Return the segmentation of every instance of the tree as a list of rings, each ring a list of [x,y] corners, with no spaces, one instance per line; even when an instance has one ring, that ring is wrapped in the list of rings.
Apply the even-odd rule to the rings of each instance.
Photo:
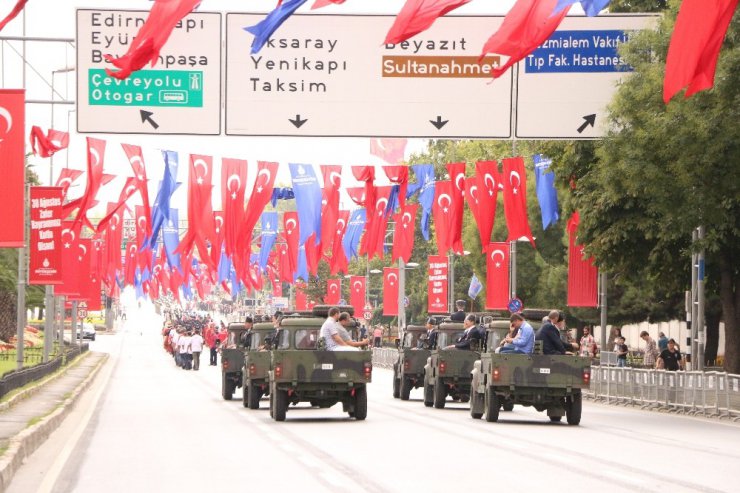
[[[572,198],[573,206],[582,212],[579,236],[588,249],[609,272],[669,298],[683,292],[689,285],[691,252],[703,248],[707,253],[708,290],[715,290],[721,305],[726,335],[725,370],[740,373],[740,193],[737,177],[740,158],[740,128],[737,124],[740,113],[740,77],[739,20],[736,14],[728,32],[718,66],[714,89],[700,93],[687,100],[678,97],[666,106],[661,99],[665,57],[678,7],[673,6],[662,19],[656,31],[644,31],[623,46],[622,55],[636,71],[620,87],[610,107],[611,130],[600,146],[572,143],[563,148],[557,162],[566,163],[560,170],[576,177],[577,185]],[[691,233],[699,225],[706,226],[707,235],[704,243],[691,245]]]

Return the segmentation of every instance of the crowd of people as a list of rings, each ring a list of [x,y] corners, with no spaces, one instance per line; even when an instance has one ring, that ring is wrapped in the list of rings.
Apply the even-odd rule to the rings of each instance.
[[[199,371],[201,355],[205,348],[209,348],[209,365],[216,366],[218,352],[221,345],[225,341],[227,334],[226,327],[222,321],[219,326],[208,316],[179,312],[167,314],[162,332],[164,349],[172,356],[176,365],[184,370],[190,370]]]

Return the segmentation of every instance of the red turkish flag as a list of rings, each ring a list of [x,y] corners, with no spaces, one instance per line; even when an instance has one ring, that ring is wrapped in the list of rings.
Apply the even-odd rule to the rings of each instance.
[[[398,283],[398,268],[384,268],[383,281],[383,316],[397,316],[399,312],[398,307],[399,287]]]
[[[145,213],[145,207],[136,204],[135,209],[135,214],[137,257],[137,264],[142,273],[146,269],[151,269],[152,265],[152,251],[148,246],[144,249],[144,244],[148,236],[147,231],[148,222]]]
[[[738,4],[738,0],[717,0],[708,2],[703,0],[683,0],[676,20],[667,54],[663,93],[664,102],[668,103],[672,97],[682,89],[688,86],[685,96],[687,98],[697,92],[713,87],[719,53],[728,28]]]
[[[359,315],[363,313],[366,302],[366,278],[363,276],[350,276],[350,303],[354,308],[355,316],[359,317]]]
[[[389,138],[372,138],[370,141],[370,153],[378,157],[389,164],[396,165],[404,160],[405,150],[407,143],[407,139]]]
[[[238,236],[238,243],[237,254],[234,259],[235,264],[237,268],[237,272],[241,271],[250,262],[252,236],[253,230],[265,207],[271,198],[278,167],[278,163],[258,161],[257,175],[253,187],[252,193],[249,198],[243,223],[241,225]]]
[[[362,207],[366,205],[366,187],[353,187],[351,188],[347,188],[346,191],[353,202]]]
[[[116,57],[106,54],[104,59],[121,70],[117,71],[106,69],[107,74],[118,79],[125,79],[130,76],[132,72],[142,69],[146,64],[150,63],[152,67],[156,64],[161,50],[177,24],[199,4],[202,0],[155,0],[148,17],[133,39],[126,54],[120,57]]]
[[[221,257],[222,248],[224,243],[224,239],[225,219],[224,212],[220,211],[213,211],[214,233],[214,237],[211,246],[210,256],[214,266],[218,267]]]
[[[477,191],[475,195],[477,199],[478,213],[476,220],[483,250],[484,252],[490,241],[495,219],[497,204],[498,191],[503,187],[500,173],[498,171],[498,163],[495,161],[478,161],[476,164],[476,171]]]
[[[137,264],[137,250],[138,252],[137,246],[135,242],[129,242],[126,247],[126,252],[125,269],[124,280],[125,284],[133,286],[135,283],[135,275]]]
[[[324,180],[323,194],[326,201],[322,206],[321,217],[321,239],[320,244],[322,253],[326,254],[332,252],[333,242],[336,235],[336,226],[339,215],[339,192],[341,185],[341,177],[342,167],[333,165],[321,165],[321,169]]]
[[[107,210],[110,215],[110,219],[102,233],[104,234],[106,243],[105,272],[103,279],[110,288],[114,290],[116,283],[116,272],[122,272],[121,245],[123,236],[123,211],[118,208],[117,204],[111,203],[107,203]]]
[[[355,179],[365,183],[364,200],[360,203],[356,201],[359,205],[363,206],[367,209],[367,214],[365,230],[365,237],[369,235],[371,231],[374,231],[375,214],[373,214],[376,202],[376,190],[374,185],[375,173],[375,168],[372,166],[352,166],[352,172]],[[360,255],[367,253],[366,248],[362,245],[367,245],[364,236],[360,248]]]
[[[391,182],[391,183],[399,185],[398,203],[400,208],[403,208],[405,204],[409,178],[409,166],[383,166],[384,171]]]
[[[36,126],[32,126],[31,133],[29,138],[34,155],[44,158],[51,156],[57,152],[68,147],[69,143],[69,134],[66,132],[49,129],[48,133],[45,135],[40,127]]]
[[[69,189],[72,183],[84,173],[82,171],[69,168],[62,168],[62,169],[57,179],[55,186],[63,188],[63,197],[66,198]]]
[[[98,277],[93,278],[91,274],[91,259],[93,251],[92,239],[88,238],[78,240],[77,265],[76,269],[78,279],[79,295],[71,295],[67,298],[72,301],[82,301],[86,302],[89,310],[100,309],[100,286]]]
[[[328,279],[327,282],[327,289],[326,296],[324,302],[329,305],[338,305],[341,298],[341,279]]]
[[[492,70],[492,77],[497,78],[504,74],[508,68],[526,57],[548,39],[557,28],[570,9],[570,4],[557,13],[553,13],[558,0],[518,0],[506,16],[499,30],[490,37],[484,45],[480,59],[491,53],[508,56],[507,62]]]
[[[307,295],[304,290],[306,286],[305,283],[296,283],[295,304],[295,309],[298,311],[304,311],[308,310],[308,302]]]
[[[342,243],[347,228],[348,220],[349,222],[350,211],[346,210],[339,210],[339,216],[332,230],[334,232],[334,236],[332,252],[330,263],[331,270],[329,275],[335,275],[341,272],[346,274],[348,270],[348,262]]]
[[[441,256],[446,255],[451,245],[450,231],[453,218],[453,200],[452,196],[453,192],[453,186],[451,181],[437,181],[435,184],[435,199],[432,211],[434,219],[436,234],[438,253]]]
[[[497,242],[495,243],[489,243],[486,253],[487,257],[486,266],[486,303],[485,308],[495,310],[507,308],[510,297],[509,270],[509,242]]]
[[[146,222],[145,233],[147,238],[151,237],[152,233],[150,220],[151,216],[151,211],[148,193],[148,182],[145,165],[143,158],[141,147],[136,145],[121,144],[124,151],[128,159],[134,173],[135,183],[141,197],[144,210],[144,215]]]
[[[520,156],[513,158],[508,158],[503,160],[504,192],[504,203],[505,215],[509,232],[508,241],[515,241],[521,238],[527,238],[535,249],[536,247],[528,221],[526,193],[526,173],[523,160]]]
[[[87,211],[96,205],[95,197],[102,186],[112,180],[115,176],[104,174],[103,170],[104,166],[104,159],[106,144],[104,140],[87,137],[87,183],[85,192],[81,198],[65,205],[65,214],[68,207],[79,207],[75,220],[77,222],[82,222],[92,229],[95,229],[90,222],[86,215]]]
[[[0,216],[0,247],[15,248],[23,247],[25,243],[24,227],[25,213],[24,206],[26,202],[25,195],[25,158],[24,154],[25,90],[18,90],[0,89],[0,170],[2,170],[2,179],[0,179],[0,196],[4,202]]]
[[[437,18],[445,15],[455,9],[470,2],[472,0],[407,0],[387,34],[385,40],[385,44],[396,44],[406,40],[430,28]],[[380,140],[389,140],[387,139],[377,139]]]
[[[293,277],[297,270],[298,263],[299,241],[299,223],[298,214],[295,210],[289,212],[285,212],[283,216],[284,230],[284,234],[286,241],[287,251],[287,255],[289,263],[287,267],[290,274],[290,279],[285,282],[293,282]]]
[[[79,249],[78,244],[81,228],[81,224],[75,222],[71,221],[62,221],[61,243],[62,251],[62,270],[62,284],[55,286],[55,295],[78,295],[80,287],[78,275],[79,271],[76,267],[79,263],[77,258]],[[120,249],[118,255],[120,258]]]
[[[108,204],[109,206],[107,211],[103,218],[98,223],[96,227],[96,232],[101,232],[106,228],[108,223],[116,212],[125,210],[126,201],[137,191],[136,178],[132,177],[128,177],[125,182],[122,189],[117,203],[110,207],[111,203]],[[144,222],[144,227],[147,225]]]
[[[324,7],[329,5],[336,4],[341,4],[345,2],[345,0],[315,0],[314,5],[313,3],[312,9],[316,9]]]
[[[320,250],[319,245],[316,244],[316,237],[315,233],[307,238],[305,245],[306,258],[307,266],[309,274],[314,276],[318,276],[318,265],[321,258],[321,254]]]
[[[208,265],[212,271],[216,270],[209,255],[207,244],[213,240],[214,234],[213,212],[211,202],[213,160],[211,156],[190,154],[188,193],[188,229],[177,250],[185,256],[190,256],[194,245],[199,252],[200,260]]]
[[[378,187],[375,191],[375,207],[368,211],[366,227],[366,232],[362,237],[360,249],[360,254],[367,254],[369,260],[376,256],[383,258],[384,252],[384,243],[386,230],[389,217],[387,213],[387,208],[392,187],[386,186],[384,187]]]
[[[568,266],[568,295],[567,306],[596,307],[598,303],[598,270],[594,263],[594,257],[585,258],[583,245],[578,244],[577,235],[577,231],[580,220],[578,211],[576,211],[568,221],[567,228],[569,239]]]
[[[289,283],[293,283],[293,271],[291,271],[291,262],[287,243],[281,243],[283,244],[278,244],[277,249],[279,261],[279,277],[280,281]]]
[[[28,284],[48,285],[61,284],[62,280],[62,266],[60,237],[61,237],[62,191],[61,187],[39,187],[35,186],[30,188],[30,224],[29,259]]]
[[[224,238],[226,254],[231,258],[238,249],[238,239],[239,229],[245,218],[244,203],[248,173],[247,161],[238,159],[222,158],[221,184],[222,206],[224,213]]]
[[[396,229],[393,238],[392,261],[395,262],[400,256],[405,262],[409,262],[414,246],[415,227],[418,204],[406,204],[398,213],[394,215],[394,220],[396,224]]]
[[[95,234],[92,238],[92,243],[91,264],[90,269],[91,277],[97,279],[98,283],[102,281],[104,274],[103,268],[104,266],[104,256],[105,252],[104,245],[104,240],[101,235]]]
[[[464,208],[465,170],[465,162],[458,163],[450,163],[446,165],[452,185],[452,218],[448,232],[449,245],[455,253],[462,255],[464,250],[462,240],[462,223]]]
[[[428,291],[428,313],[448,313],[448,257],[444,256],[429,256]]]

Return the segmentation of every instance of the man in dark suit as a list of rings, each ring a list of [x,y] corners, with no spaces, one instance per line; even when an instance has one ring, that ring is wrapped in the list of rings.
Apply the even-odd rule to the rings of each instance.
[[[417,349],[426,349],[431,350],[436,348],[437,342],[438,331],[436,329],[435,320],[431,317],[427,319],[425,326],[426,326],[427,331],[425,334],[420,337],[417,345]]]
[[[484,333],[477,325],[477,318],[471,314],[465,318],[464,323],[465,331],[463,335],[457,343],[446,347],[446,349],[453,349],[470,350],[474,345],[477,350],[481,348],[484,337]]]
[[[450,316],[450,320],[454,322],[464,322],[466,317],[465,308],[465,300],[457,300],[456,305],[457,311]]]
[[[548,321],[537,331],[535,339],[536,341],[543,340],[543,354],[547,355],[558,354],[562,355],[566,353],[566,349],[560,337],[560,333],[555,324],[561,317],[560,313],[555,309],[548,314]]]

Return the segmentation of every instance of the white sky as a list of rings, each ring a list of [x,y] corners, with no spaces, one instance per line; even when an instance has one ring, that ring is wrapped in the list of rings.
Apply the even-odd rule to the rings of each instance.
[[[248,194],[255,174],[252,167],[258,160],[277,161],[282,165],[277,185],[289,186],[288,162],[298,162],[316,165],[322,164],[359,165],[384,163],[369,153],[369,138],[260,138],[225,136],[111,135],[95,134],[108,142],[105,163],[106,172],[124,176],[131,176],[130,168],[119,143],[137,144],[143,148],[150,185],[150,200],[154,199],[163,168],[160,149],[176,150],[180,153],[180,181],[186,183],[187,153],[214,155],[216,166],[214,172],[214,209],[220,209],[220,156],[247,159],[250,164]],[[88,0],[30,0],[25,8],[26,36],[75,38],[75,9],[80,8],[123,9],[149,9],[152,3],[147,0]],[[60,43],[28,42],[27,59],[30,64],[26,78],[27,100],[50,100],[52,71],[74,66],[76,56],[73,47]],[[75,133],[75,115],[73,105],[55,105],[53,125],[51,125],[51,105],[29,104],[27,108],[27,127],[37,125],[45,129],[51,126],[60,130],[70,130],[70,152],[59,152],[54,159],[54,180],[63,166],[85,170],[85,136]],[[320,11],[327,13],[398,13],[404,0],[348,0],[344,5],[330,6]],[[0,84],[5,88],[22,87],[21,59],[13,50],[21,51],[21,42],[8,42],[3,45]],[[206,11],[268,12],[276,5],[276,0],[203,0],[200,9]],[[457,10],[458,14],[505,14],[514,2],[510,0],[474,0],[469,4]],[[74,100],[76,72],[58,73],[54,78],[56,91],[69,100]],[[116,200],[123,182],[121,178],[103,188],[97,199],[103,202]],[[22,34],[23,19],[20,15],[1,32],[0,36],[18,36]],[[410,138],[406,157],[425,148],[426,140]],[[37,171],[44,184],[48,183],[49,175],[48,160],[34,159],[40,165]],[[187,188],[185,183],[173,197],[174,206],[183,207]],[[4,15],[14,6],[15,0],[0,0],[0,15]],[[352,178],[350,170],[343,172],[343,187],[360,185]],[[75,196],[83,191],[79,184],[70,195]],[[312,0],[298,12],[309,12]],[[351,204],[346,200],[343,207],[350,208]],[[385,33],[378,33],[380,43]],[[77,183],[85,183],[82,177]]]

